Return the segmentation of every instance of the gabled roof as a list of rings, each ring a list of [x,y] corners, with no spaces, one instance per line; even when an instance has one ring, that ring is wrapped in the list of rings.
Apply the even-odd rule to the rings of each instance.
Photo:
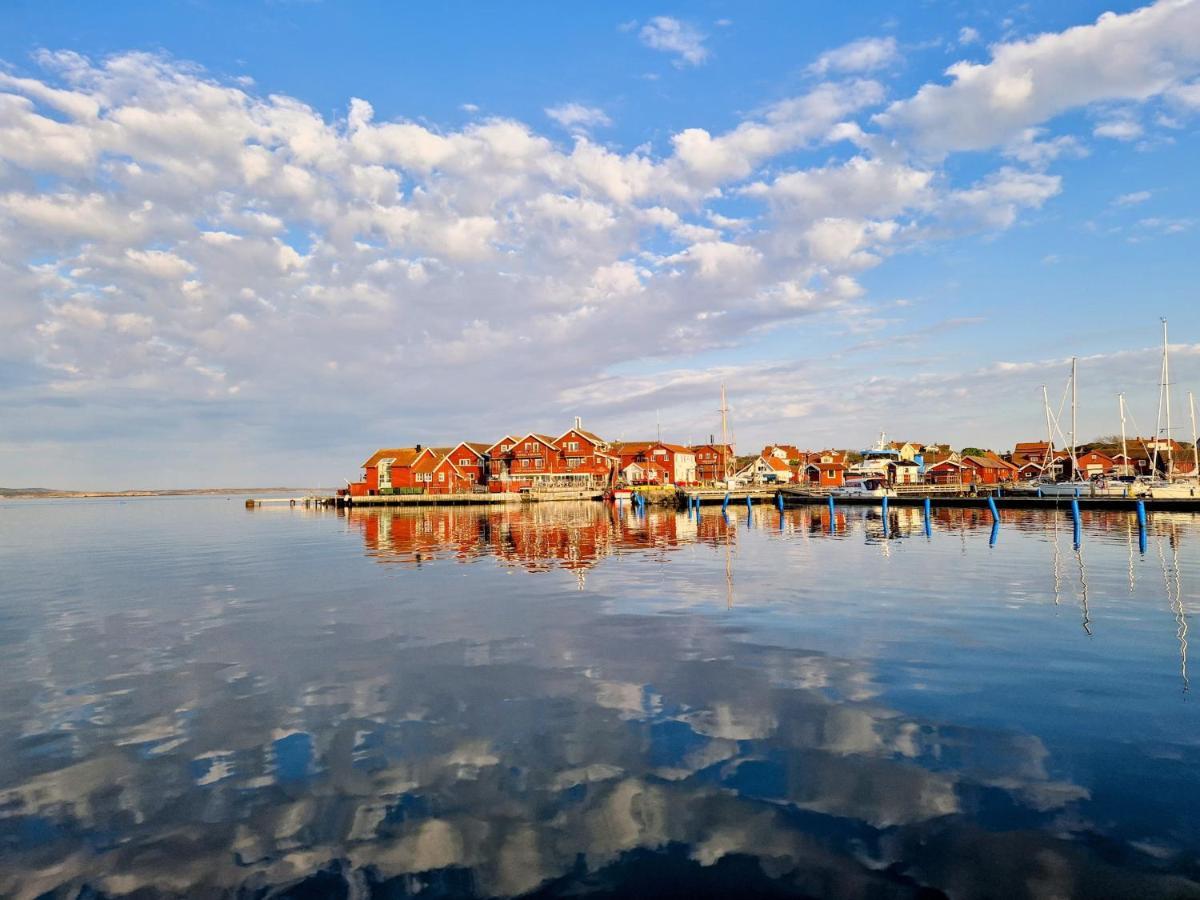
[[[542,443],[551,449],[555,450],[559,449],[555,443],[555,439],[545,435],[534,433],[529,433],[514,441],[514,451],[521,444],[525,442],[531,438]]]
[[[363,468],[375,466],[384,459],[394,459],[393,465],[407,466],[420,454],[421,450],[415,447],[406,447],[404,448],[386,448],[378,450],[362,464]]]
[[[822,462],[818,459],[805,464],[805,468],[817,468],[818,470],[835,471],[844,470],[848,468],[846,465],[840,462]]]
[[[967,464],[961,461],[947,457],[927,466],[927,468],[935,468],[943,466],[954,466],[963,469],[968,467]]]
[[[507,435],[494,443],[488,446],[484,452],[489,454],[503,443],[510,443],[515,445],[519,439],[511,435]]]
[[[659,463],[652,461],[638,462],[640,461],[632,461],[627,465],[623,471],[627,471],[632,468],[636,468],[642,471],[646,471],[655,470],[665,475],[667,471],[666,467]]]
[[[786,471],[791,472],[791,467],[784,461],[772,455],[768,455],[762,457],[774,471]]]
[[[1011,465],[1000,460],[983,456],[971,455],[967,455],[962,458],[964,462],[972,464],[980,468],[993,469],[1005,469],[1012,468]]]
[[[560,441],[568,435],[574,433],[589,441],[595,445],[605,445],[609,443],[592,432],[579,428],[572,427],[555,439],[555,443]]]
[[[440,463],[454,448],[443,447],[439,448],[425,447],[411,464],[414,472],[420,472],[433,471]]]
[[[461,469],[454,463],[450,453],[448,451],[447,454],[441,456],[429,471],[435,471],[444,464],[449,465],[458,476],[464,477]]]
[[[489,446],[480,442],[463,441],[453,447],[449,452],[453,453],[461,447],[465,447],[477,456],[481,458],[490,450]]]

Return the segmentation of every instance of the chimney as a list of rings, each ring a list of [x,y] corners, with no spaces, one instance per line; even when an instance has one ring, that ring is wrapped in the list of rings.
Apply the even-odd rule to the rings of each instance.
[[[415,450],[419,453],[422,449],[422,445],[418,443],[417,445],[416,443]]]
[[[582,426],[581,416],[574,416],[574,426],[575,430],[581,430]]]

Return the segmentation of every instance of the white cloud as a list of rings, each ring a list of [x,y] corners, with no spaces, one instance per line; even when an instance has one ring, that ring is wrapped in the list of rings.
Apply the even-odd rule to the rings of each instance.
[[[808,70],[818,75],[870,72],[893,65],[901,59],[896,39],[890,36],[883,38],[863,38],[821,54]]]
[[[961,150],[981,150],[1006,143],[1025,130],[1067,110],[1102,101],[1122,100],[1142,101],[1179,87],[1182,81],[1200,70],[1200,4],[1186,0],[1161,0],[1156,4],[1124,14],[1105,13],[1093,24],[1074,27],[1060,33],[1047,33],[1025,40],[992,45],[990,63],[957,62],[947,70],[950,84],[926,84],[911,98],[893,103],[876,121],[885,128],[905,132],[920,148],[933,153]]]
[[[1108,120],[1097,125],[1093,130],[1093,135],[1097,137],[1114,139],[1120,141],[1131,141],[1143,136],[1144,128],[1134,119],[1123,117]]]
[[[704,35],[693,26],[680,20],[667,16],[656,16],[649,20],[640,30],[639,37],[642,43],[651,48],[677,56],[673,64],[679,67],[687,65],[697,66],[702,64],[708,59],[709,51],[704,45]]]
[[[978,30],[969,26],[965,26],[960,29],[957,40],[958,44],[964,46],[977,43],[981,40],[981,36]]]
[[[612,124],[611,120],[603,110],[597,107],[591,107],[574,102],[569,102],[545,109],[546,115],[568,130],[585,130],[598,127],[606,127]]]
[[[1113,200],[1113,205],[1120,207],[1138,205],[1145,202],[1152,196],[1150,191],[1144,190],[1140,191],[1132,192],[1120,195]]]
[[[0,405],[0,413],[34,437],[123,421],[129,410],[179,409],[196,402],[233,419],[250,409],[276,427],[344,410],[349,396],[366,408],[394,408],[403,390],[402,428],[485,438],[516,389],[540,415],[568,415],[564,401],[634,360],[714,350],[805,317],[869,324],[879,319],[860,280],[864,271],[924,241],[1010,227],[1063,189],[1050,164],[1087,151],[1076,136],[1049,133],[1021,111],[996,132],[1008,164],[965,184],[955,170],[908,151],[938,131],[913,132],[907,106],[891,107],[882,132],[861,127],[886,94],[874,79],[839,79],[773,103],[724,130],[682,126],[662,142],[628,151],[598,144],[582,130],[604,124],[602,111],[571,103],[546,110],[574,133],[564,142],[517,120],[484,116],[453,128],[404,118],[379,121],[367,100],[350,99],[345,118],[328,117],[296,100],[209,77],[192,65],[136,52],[93,63],[74,54],[42,54],[42,78],[5,78],[0,94],[0,357],[21,360],[40,384],[29,397],[76,397],[75,415],[26,416]],[[1164,218],[1135,226],[1147,238],[1191,228],[1190,220]],[[1040,102],[1041,68],[1026,97],[1016,88],[1007,95],[1017,105]],[[811,401],[791,395],[780,398],[790,410]],[[1179,70],[1180,50],[1167,48],[1171,68]]]
[[[1054,138],[1044,139],[1045,129],[1032,127],[1023,130],[1003,146],[1004,155],[1041,170],[1059,158],[1081,158],[1088,155],[1088,149],[1073,135],[1060,135]]]

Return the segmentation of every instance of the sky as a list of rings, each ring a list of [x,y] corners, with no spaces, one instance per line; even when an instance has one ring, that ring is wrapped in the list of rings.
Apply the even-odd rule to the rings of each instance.
[[[1169,320],[1175,437],[1190,439],[1186,391],[1200,391],[1200,176],[1200,0],[1136,3],[863,3],[509,4],[171,0],[153,4],[7,0],[0,5],[0,485],[98,489],[343,484],[375,447],[496,440],[507,433],[564,432],[576,417],[608,439],[702,442],[718,431],[722,383],[739,453],[776,441],[811,448],[869,446],[877,437],[1000,448],[1044,435],[1043,384],[1068,433],[1064,395],[1071,357],[1079,357],[1079,439],[1118,432],[1118,391],[1127,394],[1130,432],[1155,432],[1163,316]]]

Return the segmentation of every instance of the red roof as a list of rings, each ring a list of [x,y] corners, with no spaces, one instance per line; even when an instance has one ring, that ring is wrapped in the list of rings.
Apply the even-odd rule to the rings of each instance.
[[[378,450],[362,464],[363,468],[375,466],[384,459],[394,459],[393,465],[408,466],[422,451],[415,447],[406,447],[404,448],[386,448]]]

